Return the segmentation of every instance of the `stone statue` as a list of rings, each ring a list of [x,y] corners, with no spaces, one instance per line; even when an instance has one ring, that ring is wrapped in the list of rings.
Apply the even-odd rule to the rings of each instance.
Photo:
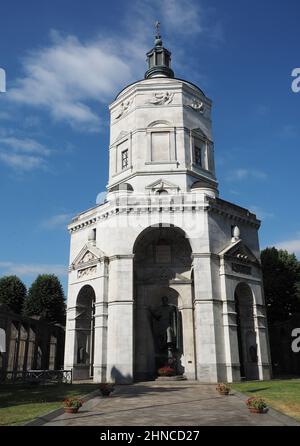
[[[178,313],[176,306],[169,304],[167,296],[162,296],[162,303],[159,307],[154,310],[149,309],[152,319],[152,325],[154,338],[154,342],[159,353],[167,353],[168,359],[175,357],[175,352],[178,347],[179,341]]]

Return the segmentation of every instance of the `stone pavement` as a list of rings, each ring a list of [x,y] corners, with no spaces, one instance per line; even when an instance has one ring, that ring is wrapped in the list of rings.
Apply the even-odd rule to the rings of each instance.
[[[215,385],[195,383],[190,381],[180,382],[155,382],[138,383],[131,385],[117,386],[116,390],[110,398],[104,398],[98,394],[86,402],[77,414],[61,414],[53,418],[58,413],[39,418],[39,422],[34,424],[41,424],[49,426],[183,426],[218,425],[241,426],[249,425],[270,426],[299,425],[296,421],[272,409],[266,414],[250,414],[245,404],[246,397],[234,391],[228,396],[220,396],[215,389]]]

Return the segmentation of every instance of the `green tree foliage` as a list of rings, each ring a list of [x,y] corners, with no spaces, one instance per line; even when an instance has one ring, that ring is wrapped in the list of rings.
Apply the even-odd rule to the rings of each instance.
[[[29,316],[39,316],[43,319],[51,322],[64,324],[65,320],[65,308],[64,295],[61,283],[55,275],[48,274],[44,274],[38,276],[29,289],[27,297],[24,304],[24,315]]]
[[[26,287],[20,279],[17,276],[14,275],[10,276],[5,276],[0,279],[0,304],[6,304],[13,312],[17,313],[21,313],[27,290],[26,291]]]
[[[284,250],[278,250],[274,247],[262,250],[261,257],[264,282],[264,287],[267,309],[267,314],[269,322],[288,320],[294,313],[300,313],[300,263],[294,254],[290,254]]]

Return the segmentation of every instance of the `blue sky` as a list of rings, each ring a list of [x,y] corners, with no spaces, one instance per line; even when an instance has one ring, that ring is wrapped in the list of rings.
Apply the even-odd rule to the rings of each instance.
[[[261,247],[275,245],[300,254],[299,169],[300,153],[300,93],[292,93],[292,69],[300,66],[299,42],[300,36],[299,26],[300,4],[298,0],[279,1],[275,0],[154,0],[150,1],[44,0],[3,0],[1,4],[0,27],[0,66],[7,71],[7,93],[0,93],[0,170],[1,228],[0,274],[17,274],[29,285],[40,272],[53,272],[59,275],[65,286],[69,253],[69,237],[66,226],[71,216],[94,205],[98,193],[106,190],[109,128],[108,104],[125,85],[143,77],[145,70],[145,52],[153,46],[153,23],[157,19],[161,20],[164,44],[172,53],[173,68],[177,76],[198,84],[213,101],[213,123],[217,172],[221,197],[254,210],[263,221],[260,233]]]

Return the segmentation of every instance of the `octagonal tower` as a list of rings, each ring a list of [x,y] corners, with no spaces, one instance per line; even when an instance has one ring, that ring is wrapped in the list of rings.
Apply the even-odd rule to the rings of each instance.
[[[176,78],[171,67],[171,54],[163,45],[161,36],[157,33],[154,48],[147,53],[148,65],[145,78],[124,88],[110,106],[111,121],[110,126],[109,175],[106,200],[94,208],[75,216],[68,228],[71,236],[65,356],[65,369],[73,368],[74,379],[92,379],[97,382],[110,381],[127,383],[137,380],[157,379],[159,368],[171,363],[178,377],[209,382],[270,378],[270,360],[258,240],[259,220],[249,211],[219,198],[214,161],[214,152],[211,125],[211,101],[200,88],[185,80]]]

